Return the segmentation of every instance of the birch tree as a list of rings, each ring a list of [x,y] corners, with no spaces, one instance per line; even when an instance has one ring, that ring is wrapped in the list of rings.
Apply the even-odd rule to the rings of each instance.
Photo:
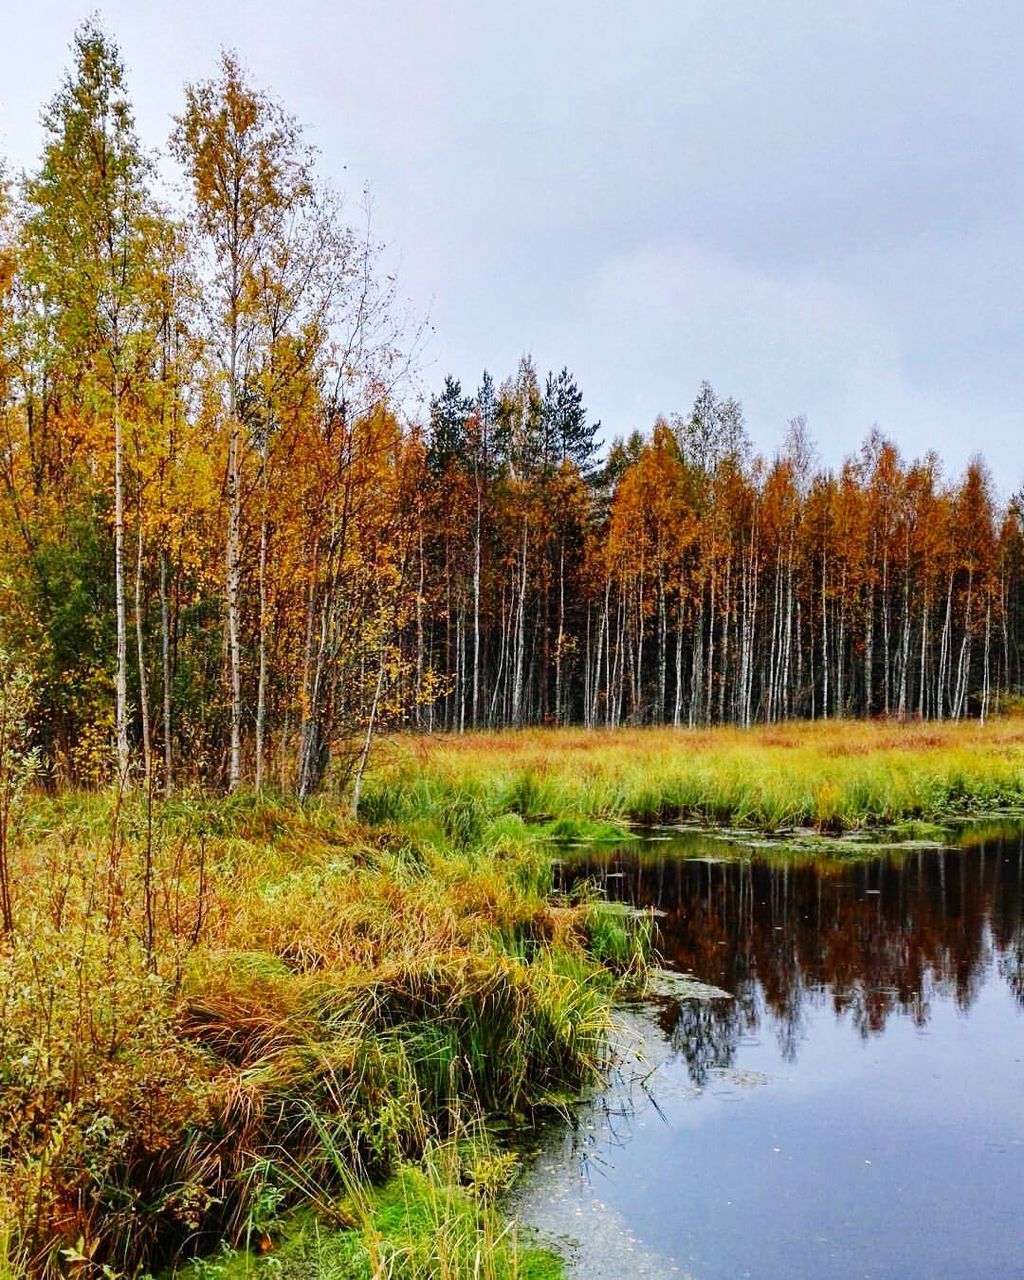
[[[122,786],[127,783],[130,765],[125,574],[126,538],[126,434],[132,427],[126,419],[133,400],[138,404],[156,340],[150,282],[149,246],[156,217],[147,187],[148,165],[137,138],[118,47],[96,26],[88,22],[76,32],[72,46],[74,66],[42,117],[47,136],[40,171],[26,183],[26,271],[36,287],[39,305],[60,361],[77,370],[82,410],[101,426],[101,466],[110,458],[114,541],[113,571],[116,626],[115,689],[115,726],[117,766]]]
[[[224,413],[227,442],[226,472],[225,595],[228,637],[230,702],[230,749],[227,787],[235,790],[241,778],[242,690],[242,646],[240,612],[241,558],[244,453],[247,445],[239,412],[240,391],[258,359],[257,345],[261,335],[257,304],[261,265],[271,256],[282,227],[298,202],[307,199],[310,191],[309,154],[302,147],[300,129],[275,101],[249,84],[234,54],[224,53],[217,79],[187,86],[185,106],[171,142],[191,181],[196,225],[208,249],[211,271],[214,347],[224,381]]]

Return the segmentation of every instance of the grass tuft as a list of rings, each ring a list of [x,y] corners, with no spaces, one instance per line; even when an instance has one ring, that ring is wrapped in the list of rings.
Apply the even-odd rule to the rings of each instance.
[[[0,1267],[0,1277],[63,1274],[68,1266],[129,1275],[219,1247],[239,1248],[268,1232],[267,1219],[306,1204],[337,1225],[337,1203],[384,1183],[417,1209],[400,1230],[394,1201],[373,1199],[371,1216],[384,1243],[367,1254],[370,1228],[362,1222],[360,1244],[376,1275],[457,1275],[482,1238],[505,1260],[479,1275],[533,1275],[491,1208],[481,1217],[464,1191],[447,1191],[422,1162],[487,1117],[522,1115],[595,1079],[604,1061],[616,975],[594,955],[587,907],[553,902],[551,861],[517,816],[492,818],[480,792],[468,787],[432,814],[389,819],[373,830],[350,823],[329,806],[180,797],[148,824],[141,797],[117,809],[107,796],[40,798],[30,807],[17,849],[17,932],[0,947]],[[451,1270],[430,1270],[415,1231],[427,1211],[450,1236]]]

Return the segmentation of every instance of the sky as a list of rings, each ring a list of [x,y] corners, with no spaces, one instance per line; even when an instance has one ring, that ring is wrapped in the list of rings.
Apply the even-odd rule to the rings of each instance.
[[[754,445],[768,455],[780,445],[788,419],[804,413],[824,463],[836,466],[876,424],[911,458],[936,448],[953,475],[981,451],[1004,495],[1024,485],[1024,129],[1019,82],[1024,56],[1024,7],[1019,0],[836,0],[575,2],[431,0],[178,0],[168,3],[108,0],[97,8],[67,0],[2,1],[7,58],[0,86],[0,153],[14,173],[34,163],[41,145],[39,110],[60,84],[74,27],[94,10],[122,50],[143,142],[163,146],[186,82],[214,75],[221,47],[234,48],[253,77],[297,116],[320,153],[320,169],[346,196],[355,218],[364,185],[412,322],[430,320],[419,362],[421,387],[435,391],[449,371],[474,389],[485,366],[500,380],[530,351],[540,370],[571,368],[606,439],[650,426],[658,415],[689,411],[702,378],[742,401]]]

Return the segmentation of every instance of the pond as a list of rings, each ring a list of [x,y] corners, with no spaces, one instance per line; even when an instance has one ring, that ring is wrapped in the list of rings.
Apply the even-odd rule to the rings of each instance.
[[[564,888],[589,878],[611,899],[657,909],[657,942],[665,967],[719,987],[728,997],[692,999],[666,994],[624,1012],[626,1049],[605,1093],[578,1109],[571,1126],[549,1131],[514,1208],[517,1216],[563,1246],[580,1277],[693,1277],[697,1280],[863,1278],[1004,1277],[1024,1274],[1024,947],[1024,829],[963,830],[955,847],[844,845],[802,856],[686,832],[568,858],[560,871]]]

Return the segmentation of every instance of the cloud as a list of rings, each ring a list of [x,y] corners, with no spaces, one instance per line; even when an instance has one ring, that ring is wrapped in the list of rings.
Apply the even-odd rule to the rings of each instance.
[[[1005,412],[972,387],[952,397],[929,390],[908,373],[900,316],[874,290],[810,269],[770,270],[749,266],[715,248],[689,239],[655,242],[604,260],[543,333],[538,351],[569,350],[589,399],[614,434],[649,426],[657,412],[686,411],[702,378],[743,400],[756,446],[769,453],[780,441],[789,417],[805,412],[825,460],[835,465],[856,447],[875,421],[911,456],[923,453],[945,436],[950,467],[958,468],[979,448],[1005,456],[1012,425]],[[1016,467],[1024,474],[1024,459],[1016,442]],[[955,426],[970,420],[969,432]]]
[[[1024,483],[1024,258],[1017,243],[1024,213],[1024,141],[1015,104],[1024,13],[1018,0],[935,0],[927,8],[868,0],[854,6],[809,6],[802,0],[636,0],[555,5],[539,0],[497,6],[454,0],[443,9],[408,0],[295,1],[294,5],[183,0],[173,8],[104,0],[103,16],[122,44],[144,139],[162,144],[185,79],[210,75],[221,43],[233,44],[254,75],[306,123],[327,172],[356,197],[366,181],[375,193],[376,234],[387,241],[402,291],[420,315],[430,310],[437,330],[423,377],[433,387],[448,370],[474,386],[484,365],[500,377],[529,349],[543,367],[571,366],[593,411],[613,433],[648,425],[658,411],[687,408],[702,377],[742,398],[757,442],[770,451],[793,413],[806,412],[826,457],[838,461],[876,421],[912,455],[934,446],[957,468],[979,447],[988,455],[1004,491]],[[75,0],[42,0],[11,14],[7,32],[14,56],[0,90],[0,129],[15,169],[39,154],[38,108],[59,84],[72,30],[84,13]]]

